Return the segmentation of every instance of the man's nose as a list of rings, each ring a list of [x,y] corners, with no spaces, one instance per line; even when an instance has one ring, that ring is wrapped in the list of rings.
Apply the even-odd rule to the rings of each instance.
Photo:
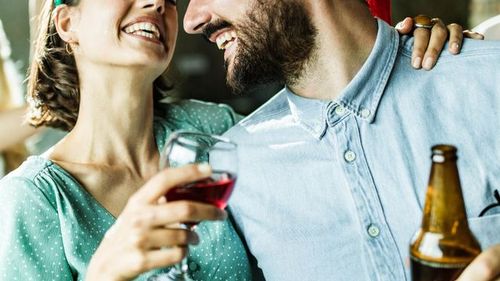
[[[188,5],[184,18],[184,28],[187,33],[193,34],[197,34],[202,33],[204,26],[211,21],[212,17],[211,15],[210,4],[213,0],[191,0]]]

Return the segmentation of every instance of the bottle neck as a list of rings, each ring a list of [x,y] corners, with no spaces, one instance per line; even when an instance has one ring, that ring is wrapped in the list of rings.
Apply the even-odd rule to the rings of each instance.
[[[468,231],[467,219],[458,171],[455,159],[448,159],[440,163],[433,161],[426,198],[423,217],[422,228],[430,232],[443,233],[454,235],[463,231]]]

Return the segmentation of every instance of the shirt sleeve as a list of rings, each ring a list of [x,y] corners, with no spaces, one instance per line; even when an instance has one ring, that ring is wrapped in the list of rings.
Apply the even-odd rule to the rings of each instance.
[[[6,177],[0,183],[0,280],[74,280],[65,257],[57,212],[45,194],[30,180],[18,177]]]

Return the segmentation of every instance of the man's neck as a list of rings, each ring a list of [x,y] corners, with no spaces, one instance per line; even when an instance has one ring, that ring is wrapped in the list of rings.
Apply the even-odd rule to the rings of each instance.
[[[371,15],[367,7],[359,1],[324,1],[312,1],[310,10],[314,24],[318,31],[316,52],[305,69],[304,73],[297,83],[289,86],[294,93],[307,98],[326,100],[331,100],[338,97],[362,67],[369,55],[375,43],[377,32],[377,22]]]

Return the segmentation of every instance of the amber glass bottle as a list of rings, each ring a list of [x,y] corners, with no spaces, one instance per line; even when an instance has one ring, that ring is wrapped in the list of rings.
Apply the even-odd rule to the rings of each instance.
[[[456,162],[457,158],[457,149],[449,145],[437,145],[432,148],[432,165],[425,202],[421,227],[413,237],[410,247],[411,268],[413,281],[448,281],[457,279],[463,270],[481,251],[479,244],[469,229],[467,219]]]

